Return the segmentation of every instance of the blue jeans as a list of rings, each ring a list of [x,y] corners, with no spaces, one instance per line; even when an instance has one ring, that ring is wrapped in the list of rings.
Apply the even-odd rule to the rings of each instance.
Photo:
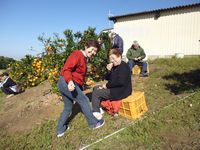
[[[90,127],[92,128],[95,127],[98,121],[93,115],[92,111],[90,106],[88,97],[81,91],[80,87],[76,84],[75,85],[75,90],[71,92],[68,89],[68,85],[65,80],[64,77],[60,76],[60,78],[57,84],[63,99],[64,103],[64,109],[62,113],[61,114],[60,118],[58,122],[57,130],[57,134],[60,134],[64,132],[67,128],[67,124],[66,123],[68,118],[72,112],[73,101],[76,101],[80,106],[82,110],[82,111],[86,118],[89,126]]]
[[[129,67],[132,73],[132,68],[136,65],[138,65],[142,67],[142,69],[140,74],[144,74],[147,73],[147,63],[146,62],[131,60],[129,60],[128,63]]]

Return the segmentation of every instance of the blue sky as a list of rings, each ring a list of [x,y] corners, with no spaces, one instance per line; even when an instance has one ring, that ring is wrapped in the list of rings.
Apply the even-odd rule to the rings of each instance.
[[[119,15],[138,12],[170,7],[189,4],[200,2],[200,0],[70,0],[4,0],[0,0],[0,56],[5,56],[14,58],[19,59],[23,57],[27,54],[35,55],[42,52],[42,44],[36,38],[44,33],[46,37],[53,36],[53,33],[58,33],[62,38],[64,29],[70,29],[74,32],[81,31],[81,32],[88,28],[88,26],[95,27],[98,34],[103,29],[112,27],[112,23],[109,24],[108,17],[109,9],[113,15]],[[30,51],[31,47],[32,47],[34,51]]]

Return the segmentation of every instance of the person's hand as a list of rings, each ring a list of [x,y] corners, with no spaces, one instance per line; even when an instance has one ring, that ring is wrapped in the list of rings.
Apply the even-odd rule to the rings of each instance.
[[[104,85],[97,87],[100,89],[107,89],[106,84],[102,84]]]
[[[73,82],[74,81],[69,81],[68,86],[68,88],[70,92],[75,90],[75,86]]]
[[[103,89],[107,89],[106,84],[103,84],[102,87]]]
[[[97,88],[102,89],[103,89],[103,86],[100,86]]]
[[[141,57],[138,57],[133,59],[136,61],[137,61],[141,60]]]
[[[108,63],[110,64],[107,64],[106,68],[110,71],[112,69],[113,65],[113,63]]]

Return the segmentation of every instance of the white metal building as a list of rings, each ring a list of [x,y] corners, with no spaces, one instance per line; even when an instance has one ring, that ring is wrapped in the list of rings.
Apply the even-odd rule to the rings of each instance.
[[[114,23],[114,32],[118,33],[122,37],[124,41],[124,51],[123,55],[126,55],[127,50],[131,46],[133,41],[137,40],[144,49],[148,57],[148,58],[163,57],[168,57],[173,56],[178,53],[186,55],[200,55],[200,2],[195,4],[187,5],[155,10],[129,14],[109,17],[109,20],[112,20]]]

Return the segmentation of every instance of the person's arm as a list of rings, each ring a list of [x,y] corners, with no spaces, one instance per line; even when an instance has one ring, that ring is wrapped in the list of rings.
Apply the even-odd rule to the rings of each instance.
[[[113,68],[113,63],[108,63],[110,64],[107,64],[106,68],[108,71],[104,76],[102,79],[105,80],[109,80],[112,68]]]
[[[123,40],[120,36],[118,39],[118,45],[119,49],[123,54]]]
[[[126,82],[127,78],[130,73],[130,72],[126,66],[123,65],[121,66],[120,67],[119,73],[118,73],[114,75],[118,77],[116,79],[118,80],[109,80],[107,84],[106,85],[107,88],[112,88],[126,86]]]
[[[102,79],[105,80],[109,80],[110,79],[111,71],[108,71],[104,76]]]
[[[117,42],[118,42],[116,37],[115,36],[112,42],[112,48],[118,48]]]
[[[146,56],[146,55],[143,48],[141,48],[140,56],[140,60],[143,60]]]
[[[72,72],[75,71],[76,67],[77,66],[79,61],[79,58],[74,51],[73,53],[72,51],[71,55],[70,55],[65,63],[62,72],[63,70],[63,75],[66,82],[69,83],[71,80],[72,82]]]
[[[136,57],[133,56],[131,51],[133,50],[131,49],[132,48],[128,49],[126,56],[128,59],[128,60],[132,60]]]

